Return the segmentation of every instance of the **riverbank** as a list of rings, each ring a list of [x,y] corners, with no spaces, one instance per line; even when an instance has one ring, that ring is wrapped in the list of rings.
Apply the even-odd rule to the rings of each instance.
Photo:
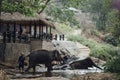
[[[86,74],[74,77],[73,78],[72,80],[119,80],[117,76],[117,74],[109,73],[88,73],[90,74]]]
[[[79,75],[74,75],[71,79],[59,76],[60,77],[46,77],[34,78],[30,78],[16,79],[9,79],[12,80],[119,80],[119,79],[116,74],[110,73],[87,73],[89,74]]]

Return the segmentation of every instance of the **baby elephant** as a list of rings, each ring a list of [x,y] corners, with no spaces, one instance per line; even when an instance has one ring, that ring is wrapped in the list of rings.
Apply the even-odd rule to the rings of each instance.
[[[70,67],[73,69],[88,69],[88,67],[93,67],[93,66],[98,68],[102,70],[103,69],[99,67],[90,59],[92,58],[87,57],[89,58],[85,58],[87,59],[77,61],[70,63]]]

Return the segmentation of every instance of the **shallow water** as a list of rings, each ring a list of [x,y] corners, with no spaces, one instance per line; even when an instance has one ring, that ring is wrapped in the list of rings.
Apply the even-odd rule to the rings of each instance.
[[[95,72],[99,73],[104,72],[102,70],[94,68],[82,70],[84,69],[81,70],[79,69],[73,70],[54,70],[50,73],[46,72],[47,70],[48,69],[44,68],[37,67],[36,70],[37,70],[36,74],[29,73],[25,74],[16,74],[16,77],[22,76],[23,77],[63,77],[71,79],[75,76],[77,76],[88,73],[95,73]]]

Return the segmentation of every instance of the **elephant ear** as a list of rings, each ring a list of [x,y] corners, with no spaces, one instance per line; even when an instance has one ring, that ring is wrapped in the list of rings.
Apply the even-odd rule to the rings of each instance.
[[[59,58],[60,55],[58,51],[56,50],[54,50],[53,53],[54,54],[53,57],[56,61],[58,57]]]

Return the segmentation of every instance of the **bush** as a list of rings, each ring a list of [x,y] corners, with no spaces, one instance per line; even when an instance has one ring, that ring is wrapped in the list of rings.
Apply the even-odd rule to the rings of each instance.
[[[80,35],[74,36],[76,35],[69,35],[68,38],[68,40],[76,42],[76,41],[79,42],[84,42],[85,40],[86,39],[82,36]]]
[[[99,37],[100,35],[99,31],[95,29],[92,29],[91,32],[91,34]]]
[[[65,23],[61,23],[60,26],[60,27],[62,30],[63,31],[66,33],[72,32],[73,30],[70,26],[70,24],[69,23],[63,24]]]
[[[95,57],[100,58],[102,56],[104,56],[104,60],[107,60],[111,58],[116,55],[117,55],[117,51],[115,47],[111,45],[107,44],[102,44],[98,43],[95,41],[91,39],[87,39],[83,36],[79,35],[74,36],[76,35],[72,35],[68,37],[68,40],[80,42],[81,44],[86,45],[91,49],[90,55]]]
[[[106,71],[109,72],[107,71],[115,73],[120,73],[120,67],[119,69],[120,65],[120,56],[114,56],[112,59],[108,60],[106,64],[105,65],[105,71]]]
[[[117,55],[117,51],[114,47],[110,45],[98,44],[99,45],[95,45],[91,50],[91,56],[96,56],[94,57],[101,58],[99,57],[104,56],[104,59],[102,60],[107,60],[113,58],[111,57]]]
[[[112,45],[117,46],[117,42],[114,37],[115,36],[109,35],[108,34],[105,38],[105,42],[106,42]]]

